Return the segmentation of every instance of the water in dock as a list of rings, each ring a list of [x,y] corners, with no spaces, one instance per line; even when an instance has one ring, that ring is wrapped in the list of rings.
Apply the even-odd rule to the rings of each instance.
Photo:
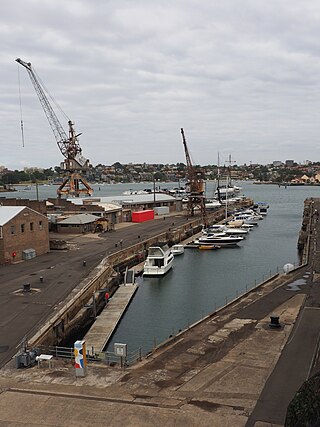
[[[146,353],[172,335],[228,302],[265,279],[271,274],[281,270],[287,262],[298,264],[297,241],[302,219],[303,203],[306,197],[315,197],[320,189],[311,187],[282,187],[266,185],[243,184],[245,194],[257,201],[264,201],[270,204],[269,213],[237,248],[214,251],[199,251],[191,248],[181,256],[175,258],[173,269],[163,278],[142,278],[140,287],[109,344],[108,350],[112,351],[114,342],[128,343],[129,351],[133,351],[140,347]]]

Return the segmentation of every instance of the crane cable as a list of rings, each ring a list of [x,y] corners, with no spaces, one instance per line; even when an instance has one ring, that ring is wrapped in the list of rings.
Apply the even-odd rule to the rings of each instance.
[[[53,96],[49,91],[39,76],[34,68],[32,68],[33,72],[40,84],[43,89],[49,97],[58,110],[59,110],[66,120],[69,121],[70,119],[67,114],[66,114]]]
[[[21,90],[20,73],[20,68],[18,64],[17,63],[18,69],[18,79],[19,95],[20,113],[20,123],[21,131],[22,143],[22,147],[26,146],[25,145],[24,134],[24,128],[22,111],[22,107]]]

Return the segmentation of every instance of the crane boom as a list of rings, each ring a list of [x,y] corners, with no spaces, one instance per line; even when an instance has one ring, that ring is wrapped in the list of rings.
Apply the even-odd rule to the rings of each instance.
[[[69,138],[67,135],[61,124],[50,103],[34,71],[33,70],[30,62],[28,63],[19,58],[15,60],[21,65],[26,68],[30,78],[38,97],[46,116],[54,135],[59,148],[64,157],[68,159],[74,159],[82,167],[86,166],[87,160],[81,154],[82,151],[77,139],[78,135],[74,132],[73,124],[70,120],[68,121],[69,131]]]
[[[26,69],[28,73],[37,95],[47,118],[56,140],[58,146],[65,159],[61,166],[67,174],[62,183],[57,190],[58,196],[65,195],[72,195],[78,197],[82,194],[87,195],[91,195],[93,191],[89,184],[83,176],[79,173],[84,170],[88,170],[89,164],[89,160],[82,156],[82,150],[77,139],[80,134],[76,134],[72,121],[68,119],[68,136],[67,134],[62,126],[49,101],[43,88],[41,83],[33,69],[30,62],[28,63],[19,58],[15,60]]]
[[[203,178],[203,174],[201,170],[195,168],[192,164],[191,159],[187,145],[185,136],[183,128],[181,128],[181,132],[182,138],[185,154],[187,166],[187,172],[189,184],[188,205],[188,214],[194,217],[195,210],[199,209],[203,219],[205,226],[207,222],[205,204],[205,192]]]
[[[187,146],[186,140],[183,128],[181,128],[181,132],[184,149],[185,153],[187,170],[188,176],[189,178],[194,175],[193,167]]]
[[[201,170],[196,170],[196,169],[192,164],[191,158],[189,153],[183,128],[181,128],[181,132],[182,138],[185,154],[187,166],[187,171],[191,193],[204,193],[204,186],[202,176],[203,174]]]

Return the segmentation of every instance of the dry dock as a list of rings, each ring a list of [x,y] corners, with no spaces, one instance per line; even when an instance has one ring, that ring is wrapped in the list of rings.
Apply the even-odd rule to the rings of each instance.
[[[106,306],[97,318],[85,337],[87,350],[92,354],[101,353],[111,337],[136,291],[138,286],[136,283],[132,285],[121,285],[106,305]]]
[[[320,222],[314,211],[320,212],[320,199],[313,202],[305,216],[302,246],[305,254],[305,265],[287,274],[282,274],[258,287],[174,337],[137,365],[126,369],[112,368],[100,363],[89,364],[87,378],[75,378],[74,369],[70,361],[55,360],[53,369],[45,367],[20,370],[7,366],[0,371],[0,425],[21,426],[86,426],[93,423],[97,426],[130,426],[149,427],[153,426],[184,427],[188,426],[247,427],[276,427],[284,425],[288,404],[303,382],[320,369],[319,335],[320,309]],[[275,329],[269,328],[270,318],[274,313],[280,317],[281,327]]]

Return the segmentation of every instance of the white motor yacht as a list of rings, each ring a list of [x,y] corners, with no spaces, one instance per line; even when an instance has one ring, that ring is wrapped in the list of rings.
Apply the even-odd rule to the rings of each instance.
[[[215,225],[210,225],[208,228],[203,230],[203,234],[214,233],[219,232],[217,233],[222,232],[228,235],[241,235],[245,236],[248,232],[247,230],[239,228],[233,227],[228,227],[227,225],[221,224],[213,224]]]
[[[167,243],[160,242],[153,245],[149,247],[148,251],[148,255],[146,260],[144,264],[144,269],[143,276],[162,276],[166,274],[172,267],[174,258],[172,253]]]
[[[243,229],[247,231],[250,231],[253,227],[254,229],[254,225],[250,224],[245,224],[243,220],[232,220],[234,221],[229,221],[227,224],[230,229],[237,228]]]
[[[269,205],[265,202],[259,202],[255,204],[253,208],[254,210],[254,211],[263,216],[266,216],[268,212]]]
[[[171,247],[171,251],[174,256],[180,255],[184,253],[184,245],[180,244],[176,244]]]
[[[240,214],[234,215],[233,219],[236,221],[240,220],[247,224],[256,225],[258,225],[258,220],[255,216],[243,213],[244,214]]]
[[[220,202],[217,200],[209,200],[205,203],[205,207],[207,210],[214,209],[221,207],[221,202]]]
[[[241,212],[238,213],[243,214],[248,214],[254,216],[256,219],[261,220],[263,219],[263,216],[257,212],[251,209],[246,209],[248,210],[245,210]]]
[[[195,240],[194,244],[205,245],[218,245],[222,247],[229,246],[234,246],[241,242],[244,238],[240,236],[228,235],[224,233],[213,233],[202,236]]]

